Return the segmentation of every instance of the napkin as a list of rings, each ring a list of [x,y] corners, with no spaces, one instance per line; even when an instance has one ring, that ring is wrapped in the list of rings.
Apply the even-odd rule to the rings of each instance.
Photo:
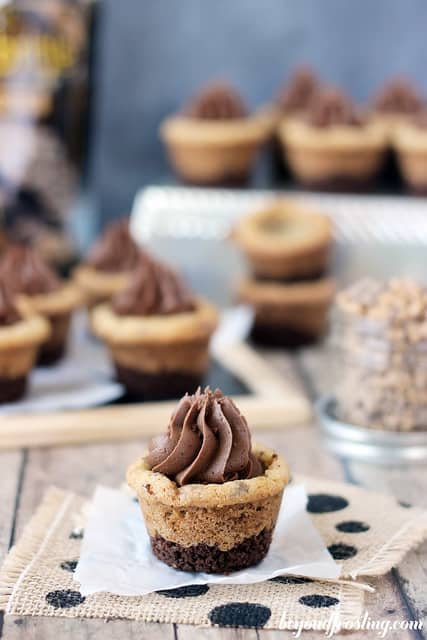
[[[306,511],[307,497],[304,485],[286,487],[271,547],[267,557],[257,566],[227,575],[182,572],[171,568],[161,562],[152,554],[149,540],[138,504],[132,497],[122,491],[101,487],[96,489],[86,522],[80,557],[75,573],[75,578],[80,584],[80,591],[85,596],[98,592],[109,592],[114,594],[130,596],[143,595],[157,591],[198,584],[252,584],[285,574],[294,574],[310,578],[335,579],[340,576],[340,567],[333,559]]]

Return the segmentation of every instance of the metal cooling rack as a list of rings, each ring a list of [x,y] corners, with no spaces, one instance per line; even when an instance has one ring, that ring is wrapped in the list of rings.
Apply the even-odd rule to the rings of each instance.
[[[226,237],[236,219],[279,195],[293,200],[305,202],[330,216],[334,222],[336,242],[347,244],[375,243],[388,244],[427,244],[427,199],[419,198],[380,196],[331,195],[264,191],[246,191],[177,187],[148,187],[138,193],[135,199],[132,216],[132,230],[138,240],[143,241],[152,238],[189,238],[221,239]]]

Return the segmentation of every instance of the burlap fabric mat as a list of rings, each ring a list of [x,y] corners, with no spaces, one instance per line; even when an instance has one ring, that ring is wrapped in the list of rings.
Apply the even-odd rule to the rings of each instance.
[[[345,629],[354,624],[361,618],[364,607],[363,583],[350,578],[382,575],[398,564],[405,553],[427,537],[427,511],[401,506],[391,497],[369,492],[354,486],[298,477],[297,482],[304,481],[309,495],[308,509],[332,554],[342,564],[343,580],[335,582],[317,581],[293,577],[278,578],[263,583],[245,586],[198,585],[139,597],[124,597],[101,593],[83,598],[73,577],[84,531],[81,527],[81,515],[87,501],[83,497],[54,488],[48,490],[39,508],[27,526],[20,540],[6,558],[0,577],[0,607],[8,614],[18,615],[105,618],[124,618],[152,622],[293,629],[300,623],[326,626],[333,614],[335,625]]]

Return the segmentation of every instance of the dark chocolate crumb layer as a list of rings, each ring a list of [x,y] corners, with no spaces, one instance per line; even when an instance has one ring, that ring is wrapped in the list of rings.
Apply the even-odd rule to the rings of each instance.
[[[319,339],[318,337],[291,329],[284,325],[280,326],[271,324],[256,322],[252,328],[250,337],[254,343],[266,346],[273,346],[294,349],[315,343]]]
[[[328,192],[355,193],[365,193],[374,190],[375,186],[376,176],[368,179],[364,178],[344,176],[336,176],[325,179],[306,181],[300,181],[303,186],[311,190],[324,191]]]
[[[158,535],[150,540],[154,555],[166,564],[180,570],[192,572],[221,573],[228,573],[258,564],[266,555],[270,546],[272,537],[272,531],[265,529],[258,534],[250,537],[229,550],[224,551],[215,546],[211,546],[204,544],[199,544],[188,547],[184,547],[176,543],[167,540]]]
[[[22,376],[16,378],[0,377],[0,404],[12,402],[16,401],[22,398],[25,394],[27,387],[27,376]]]
[[[40,349],[37,361],[37,366],[50,366],[55,364],[59,361],[65,356],[66,346],[65,341],[64,343],[58,344],[51,346],[47,343]]]
[[[316,269],[311,273],[298,275],[298,276],[281,277],[267,276],[255,272],[255,276],[258,281],[265,282],[279,282],[285,284],[293,284],[302,282],[307,283],[312,282],[314,283],[326,277],[327,273],[326,269]]]
[[[194,375],[177,371],[169,371],[156,374],[148,373],[134,369],[123,367],[116,363],[116,372],[117,380],[125,386],[128,395],[135,399],[150,401],[164,400],[169,399],[179,399],[187,393],[194,393],[203,382],[201,375]]]

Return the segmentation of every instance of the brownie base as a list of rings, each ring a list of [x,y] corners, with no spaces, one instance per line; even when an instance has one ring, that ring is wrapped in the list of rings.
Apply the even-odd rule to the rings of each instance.
[[[180,183],[185,186],[206,187],[206,188],[213,187],[235,188],[248,186],[250,179],[250,174],[246,173],[242,174],[225,175],[216,178],[200,180],[190,178],[186,176],[177,174]]]
[[[188,373],[177,371],[168,371],[157,373],[149,373],[134,369],[124,367],[116,363],[116,376],[118,381],[123,384],[129,397],[135,399],[149,401],[154,401],[172,399],[178,399],[187,393],[194,393],[198,387],[202,385],[203,380],[201,375]]]
[[[255,271],[254,274],[256,280],[263,282],[278,282],[284,284],[296,284],[302,282],[307,283],[312,282],[314,283],[327,277],[327,269],[317,269],[311,273],[307,274],[284,277],[267,276],[263,274],[260,274]]]
[[[50,366],[54,365],[59,361],[65,356],[66,348],[66,344],[62,342],[62,344],[51,346],[47,344],[41,347],[37,359],[36,366]]]
[[[27,376],[22,376],[15,378],[8,378],[0,375],[0,404],[2,404],[16,401],[20,399],[25,395],[27,388]]]
[[[347,193],[345,192],[362,193],[372,191],[375,189],[376,181],[376,177],[366,178],[362,178],[342,176],[336,176],[325,179],[318,180],[300,181],[303,186],[311,190]]]
[[[198,544],[186,547],[167,540],[158,535],[151,539],[151,546],[154,554],[159,560],[172,567],[179,570],[191,572],[222,573],[222,574],[240,570],[258,564],[266,555],[270,547],[273,531],[265,529],[257,535],[250,537],[228,550],[224,551],[215,546],[210,546],[206,544]]]
[[[264,346],[272,346],[290,349],[295,349],[313,344],[318,341],[321,337],[302,332],[283,326],[255,323],[251,330],[250,337],[254,343]]]

